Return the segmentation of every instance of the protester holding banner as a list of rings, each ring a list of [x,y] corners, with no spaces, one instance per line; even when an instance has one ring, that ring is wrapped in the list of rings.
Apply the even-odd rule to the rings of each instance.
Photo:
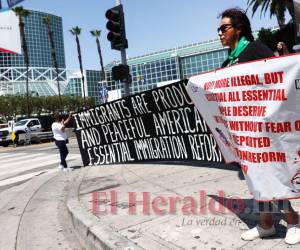
[[[223,46],[229,46],[229,55],[227,60],[222,65],[222,67],[230,66],[236,64],[270,57],[274,56],[273,52],[268,47],[261,43],[254,40],[252,33],[250,22],[244,11],[237,9],[227,9],[219,16],[221,17],[220,26],[218,29],[218,35]],[[293,209],[289,201],[280,200],[279,204],[279,208],[285,210],[287,217],[287,222],[288,224],[285,242],[289,244],[295,244],[300,242],[300,229],[298,215]],[[264,210],[264,211],[260,213],[260,224],[254,228],[247,231],[240,236],[244,240],[252,240],[269,236],[276,234],[275,228],[273,224],[272,215],[269,211]],[[272,209],[272,203],[268,202],[259,202],[259,207]]]
[[[228,58],[222,65],[222,67],[229,66],[238,63],[247,62],[255,60],[274,56],[273,52],[265,45],[259,42],[255,41],[252,32],[249,19],[244,13],[244,12],[238,9],[229,9],[224,11],[221,15],[221,21],[220,26],[218,29],[218,33],[221,42],[223,46],[229,46],[229,54]]]
[[[52,125],[52,130],[54,137],[56,146],[58,147],[61,161],[60,160],[59,169],[60,169],[66,172],[67,172],[73,169],[68,167],[66,162],[66,158],[68,154],[68,149],[66,145],[68,140],[67,137],[65,130],[66,125],[70,122],[71,118],[71,113],[66,120],[60,118],[58,114],[54,114],[54,121]]]

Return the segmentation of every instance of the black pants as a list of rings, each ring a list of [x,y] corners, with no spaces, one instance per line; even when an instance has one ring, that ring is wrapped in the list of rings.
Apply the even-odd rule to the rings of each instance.
[[[66,145],[66,141],[57,141],[56,139],[55,143],[59,150],[61,162],[59,163],[65,168],[67,168],[66,158],[69,152],[68,153],[68,149]]]
[[[289,200],[277,200],[279,201],[265,202],[257,202],[256,205],[258,207],[254,208],[257,211],[255,212],[261,213],[265,212],[266,213],[280,213],[281,210],[285,211],[285,212],[290,210],[291,208],[291,204]]]

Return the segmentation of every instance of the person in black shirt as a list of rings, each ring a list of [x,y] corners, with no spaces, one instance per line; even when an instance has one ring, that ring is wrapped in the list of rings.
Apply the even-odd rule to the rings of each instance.
[[[250,22],[244,11],[235,8],[225,10],[220,16],[221,18],[220,25],[218,29],[218,35],[223,46],[228,46],[229,50],[228,57],[221,66],[226,67],[239,63],[242,63],[260,59],[268,58],[274,56],[273,52],[265,45],[254,40],[252,33]],[[253,240],[257,238],[261,238],[273,235],[276,233],[272,218],[270,211],[262,210],[264,211],[260,211],[260,224],[253,228],[243,233],[240,237],[244,240]],[[286,235],[285,242],[289,244],[295,244],[300,242],[300,228],[298,214],[293,209],[289,201],[280,201],[278,203],[286,213],[288,226]],[[271,209],[273,203],[269,202],[259,202],[259,207]]]
[[[274,53],[265,45],[257,41],[254,41],[254,37],[253,37],[249,19],[241,10],[237,9],[229,9],[224,11],[221,15],[222,16],[220,26],[218,29],[218,34],[221,42],[223,46],[228,46],[229,48],[228,58],[224,62],[221,67],[224,67],[239,63],[247,62],[255,60],[262,59],[274,56]]]

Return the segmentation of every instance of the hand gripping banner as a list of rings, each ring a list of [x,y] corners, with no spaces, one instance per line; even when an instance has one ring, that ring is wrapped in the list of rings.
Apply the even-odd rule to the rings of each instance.
[[[226,162],[237,161],[241,164],[250,190],[256,200],[265,201],[296,198],[300,198],[300,54],[287,56],[241,64],[192,77],[187,86],[187,91],[191,98],[214,135]]]

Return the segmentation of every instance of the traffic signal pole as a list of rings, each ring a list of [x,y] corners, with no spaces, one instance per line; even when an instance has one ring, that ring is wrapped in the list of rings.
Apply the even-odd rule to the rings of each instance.
[[[123,65],[127,65],[126,50],[124,47],[120,49],[121,57],[121,61]],[[129,79],[127,79],[127,80],[123,82],[124,90],[124,97],[129,96]],[[121,0],[116,0],[116,6],[121,5]]]
[[[129,96],[129,80],[127,77],[126,81],[123,82],[124,88],[124,97]],[[123,65],[127,65],[126,52],[126,50],[125,49],[121,49],[121,60]]]

